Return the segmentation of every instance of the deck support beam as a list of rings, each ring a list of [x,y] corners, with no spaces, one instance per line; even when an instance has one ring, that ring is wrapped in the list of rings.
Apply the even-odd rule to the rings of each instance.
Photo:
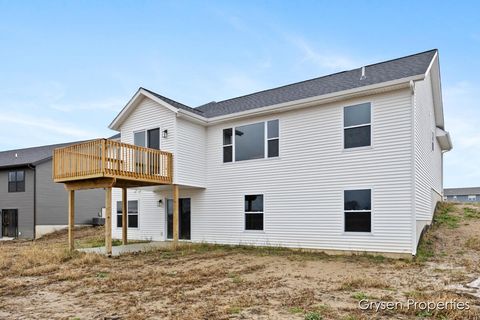
[[[122,188],[122,243],[123,245],[127,245],[128,238],[127,236],[128,218],[127,220],[128,210],[127,190],[127,188]]]
[[[178,244],[179,234],[179,187],[177,184],[173,184],[173,246],[176,248]]]
[[[68,246],[70,251],[72,251],[75,249],[74,242],[74,230],[75,212],[74,214],[75,208],[75,191],[73,190],[69,190],[68,193]]]
[[[112,255],[112,188],[108,186],[105,190],[105,210],[105,245],[107,257]]]

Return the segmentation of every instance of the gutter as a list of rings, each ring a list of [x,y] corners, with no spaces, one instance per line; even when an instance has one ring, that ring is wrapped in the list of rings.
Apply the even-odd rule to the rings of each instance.
[[[324,104],[340,100],[343,100],[375,93],[379,91],[391,91],[409,87],[412,80],[413,81],[422,80],[425,78],[425,74],[418,75],[380,83],[336,92],[308,98],[262,107],[235,113],[208,118],[198,115],[182,109],[178,109],[177,114],[178,117],[189,119],[207,126],[213,125],[234,119],[238,119],[246,117],[262,115],[273,111],[278,112],[287,111],[311,106],[315,105]]]

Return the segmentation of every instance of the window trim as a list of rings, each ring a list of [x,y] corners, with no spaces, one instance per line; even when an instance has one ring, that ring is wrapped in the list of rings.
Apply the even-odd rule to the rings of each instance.
[[[341,117],[342,124],[341,135],[342,139],[341,143],[343,152],[350,152],[360,150],[373,149],[374,147],[374,102],[369,100],[364,101],[360,101],[352,104],[347,105],[343,105],[341,109],[342,112]],[[360,105],[365,104],[370,103],[370,121],[368,124],[364,124],[351,126],[345,126],[345,108]],[[355,147],[349,148],[345,148],[345,129],[348,129],[360,127],[364,127],[365,126],[370,126],[370,145],[366,146]]]
[[[235,134],[234,133],[235,127],[231,127],[231,128],[226,128],[222,129],[222,162],[225,163],[231,163],[235,161],[235,157],[234,138]],[[232,151],[231,150],[232,157],[232,161],[225,161],[224,152],[224,151],[226,147],[231,147]],[[227,130],[229,129],[232,131],[231,134],[231,140],[230,144],[224,144],[224,134],[225,130]]]
[[[128,200],[128,197],[127,199],[127,229],[139,230],[140,228],[140,201],[137,199]],[[128,208],[128,202],[131,201],[137,201],[137,227],[129,227],[128,224],[128,215],[129,217]],[[116,201],[116,211],[115,213],[116,217],[115,226],[117,230],[121,230],[122,228],[123,227],[118,227],[118,218],[119,216],[122,217],[122,213],[118,214],[118,202],[122,202],[122,200],[118,200],[120,201]]]
[[[265,123],[265,128],[264,132],[265,136],[265,157],[263,158],[278,158],[280,155],[280,120],[278,119],[274,119],[270,120],[266,120]],[[278,134],[277,136],[272,138],[268,138],[268,122],[270,122],[271,121],[278,121]],[[278,140],[278,155],[274,157],[269,157],[268,155],[269,147],[268,142],[272,140]]]
[[[243,214],[243,232],[248,233],[265,233],[265,211],[266,213],[265,206],[265,194],[263,193],[256,193],[252,192],[254,193],[243,194],[242,198]],[[262,205],[263,209],[260,213],[260,211],[248,212],[245,209],[245,200],[246,196],[258,196],[261,195],[262,197]],[[250,214],[261,214],[263,215],[262,224],[262,229],[260,230],[250,229],[246,229],[246,217],[247,213]]]
[[[142,129],[136,130],[135,129],[132,133],[133,135],[132,144],[136,145],[135,144],[135,134],[143,132],[144,134],[145,142],[146,146],[143,147],[148,148],[148,144],[149,144],[147,131],[157,129],[159,130],[159,150],[163,149],[162,148],[162,131],[160,126],[153,126],[151,127],[147,127]]]
[[[374,190],[375,190],[373,186],[356,186],[354,187],[346,187],[342,189],[342,195],[341,197],[342,201],[341,206],[342,204],[342,234],[345,236],[374,236],[374,220],[375,222],[374,215]],[[371,210],[345,210],[345,191],[367,190],[370,189],[371,205]],[[345,212],[370,212],[370,232],[364,231],[345,231],[345,225],[346,222],[345,217]]]
[[[221,128],[221,133],[222,141],[221,145],[222,149],[222,160],[221,160],[223,164],[229,164],[237,162],[243,162],[264,160],[271,159],[279,159],[281,154],[281,122],[279,118],[275,118],[273,119],[269,119],[260,121],[244,123],[244,124]],[[236,161],[236,154],[235,150],[236,140],[236,128],[243,126],[246,126],[254,124],[258,124],[259,123],[264,123],[264,155],[262,158],[250,159]],[[268,138],[268,121],[278,120],[278,137],[272,138]],[[272,157],[268,157],[268,140],[274,140],[278,138],[278,156]],[[227,129],[232,129],[232,145],[223,145],[223,132]],[[232,146],[232,162],[224,162],[223,151],[226,146]]]
[[[26,171],[24,170],[11,170],[13,171],[8,171],[7,178],[7,193],[16,193],[25,192],[26,188]],[[18,176],[18,172],[22,172],[23,174],[23,180],[21,180],[19,181],[17,177]],[[23,182],[23,190],[21,191],[18,190],[18,186],[19,182]],[[14,181],[10,181],[10,175],[11,173],[15,173],[15,179]],[[15,190],[11,190],[10,187],[10,183],[11,183],[14,182],[15,184]]]

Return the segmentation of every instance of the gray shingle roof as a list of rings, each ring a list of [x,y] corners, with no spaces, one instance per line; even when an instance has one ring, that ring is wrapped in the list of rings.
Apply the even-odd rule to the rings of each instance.
[[[361,80],[361,68],[350,70],[291,84],[246,95],[218,102],[211,102],[195,108],[190,107],[147,90],[159,98],[169,103],[175,107],[194,112],[208,118],[230,114],[253,109],[312,97],[361,87],[418,75],[424,74],[428,68],[437,50],[433,49],[428,51],[396,59],[365,66],[365,72],[366,78]]]
[[[77,142],[73,142],[69,143],[57,144],[51,145],[20,149],[4,151],[0,152],[0,168],[31,165],[41,162],[51,157],[54,149],[66,146]]]
[[[465,188],[446,188],[444,189],[444,193],[446,196],[450,196],[457,195],[457,196],[462,195],[479,195],[480,193],[480,187],[469,187]]]
[[[200,115],[204,115],[202,111],[185,105],[181,103],[161,95],[145,88],[140,88],[150,93],[158,98],[175,107],[179,109],[183,109]]]

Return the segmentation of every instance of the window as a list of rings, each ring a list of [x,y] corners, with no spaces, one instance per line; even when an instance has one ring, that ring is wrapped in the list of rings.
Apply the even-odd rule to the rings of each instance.
[[[132,201],[128,201],[128,207],[127,212],[128,212],[127,216],[128,228],[138,228],[138,203],[137,199]],[[122,201],[117,201],[117,227],[120,228],[122,227]]]
[[[10,171],[8,175],[8,192],[24,192],[25,190],[25,172],[23,171]]]
[[[278,157],[279,155],[279,120],[273,120],[267,122],[267,139],[268,157]]]
[[[346,149],[367,146],[371,145],[371,103],[365,103],[357,105],[344,107],[344,148]]]
[[[145,130],[137,132],[134,133],[134,145],[151,148],[154,149],[160,149],[160,130],[159,128],[155,128],[153,129]]]
[[[279,157],[279,120],[272,120],[270,121],[251,124],[232,128],[223,129],[223,162],[243,161],[244,160],[259,159],[269,157]]]
[[[264,202],[263,195],[245,195],[245,230],[264,230]]]
[[[371,232],[371,189],[362,189],[360,190],[344,190],[344,203],[345,231],[348,232]]]
[[[476,201],[476,195],[468,195],[468,201]]]
[[[233,146],[232,133],[232,129],[230,128],[228,129],[224,129],[223,132],[223,162],[232,162],[233,156]]]
[[[265,156],[265,133],[264,135],[265,126],[263,122],[237,127],[235,129],[235,161],[239,161],[246,160],[264,158]]]

